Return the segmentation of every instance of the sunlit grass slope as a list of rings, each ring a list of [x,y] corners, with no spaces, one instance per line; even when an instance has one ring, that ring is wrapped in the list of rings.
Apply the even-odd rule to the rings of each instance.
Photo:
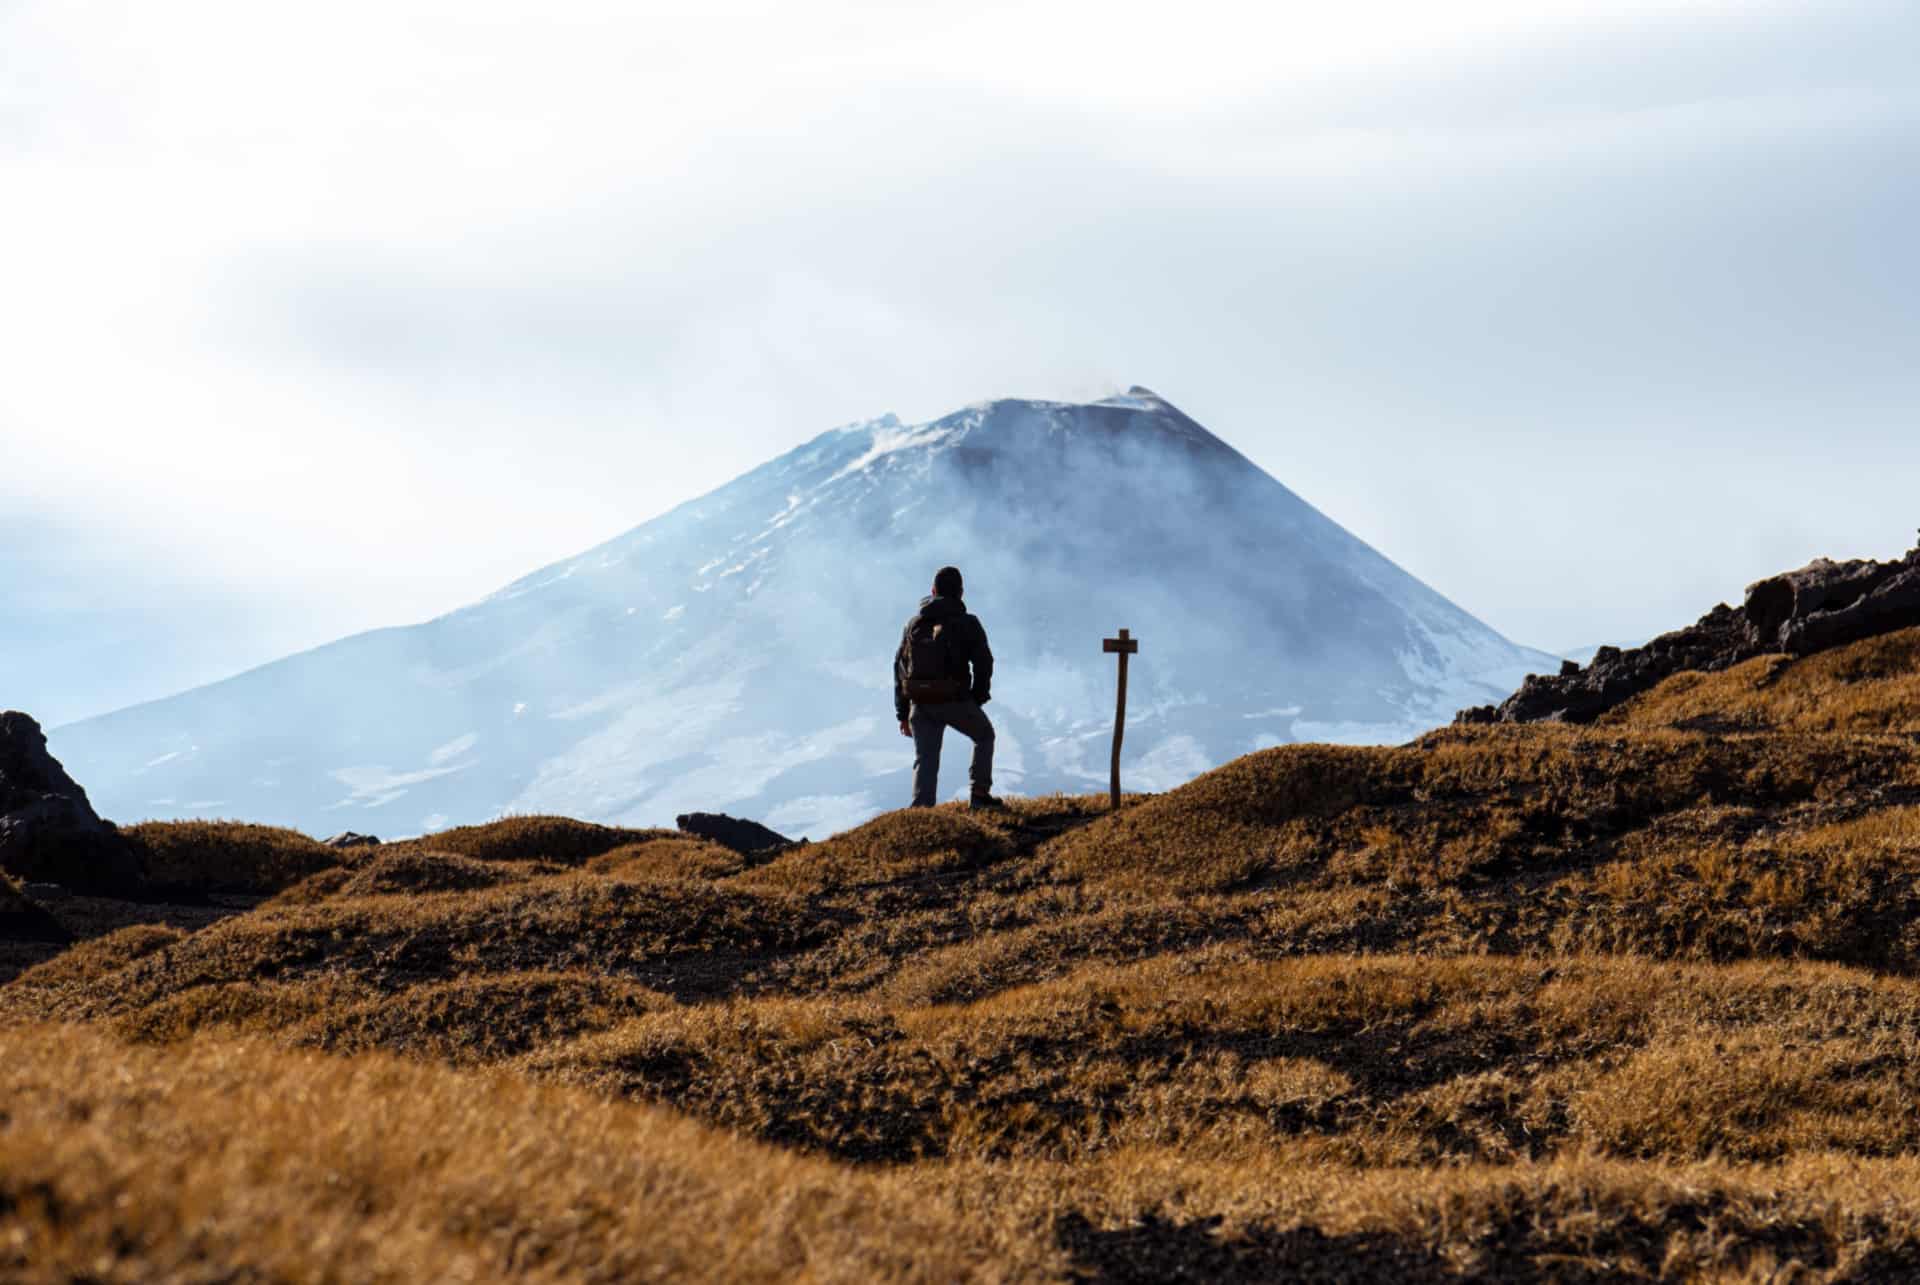
[[[1683,673],[1602,718],[1603,723],[1627,727],[1673,727],[1728,731],[1779,731],[1920,734],[1920,630],[1906,630],[1797,660],[1782,656],[1760,657],[1718,674]]]
[[[825,1281],[1546,1279],[1901,1279],[1920,1269],[1920,1163],[1803,1151],[1765,1168],[1720,1160],[1674,1165],[1566,1154],[1550,1161],[1431,1167],[1344,1167],[1256,1137],[1204,1145],[1137,1144],[1059,1161],[974,1159],[880,1167],[852,1166],[753,1143],[672,1112],[505,1073],[478,1073],[383,1057],[303,1054],[211,1035],[168,1048],[129,1044],[95,1028],[15,1027],[0,1072],[0,1275],[17,1282],[266,1280]]]
[[[1006,814],[905,810],[767,860],[678,835],[526,817],[345,853],[239,824],[149,831],[180,890],[251,892],[207,921],[141,922],[83,938],[0,988],[0,1093],[0,1275],[314,1279],[407,1276],[429,1261],[477,1278],[1168,1279],[1879,1279],[1920,1271],[1920,631],[1794,661],[1767,657],[1717,675],[1681,674],[1591,726],[1454,728],[1395,749],[1294,746],[1259,752],[1110,815],[1102,798],[1022,799]]]
[[[662,1110],[629,1107],[507,1076],[474,1076],[379,1058],[324,1058],[211,1039],[165,1051],[130,1047],[99,1031],[55,1027],[10,1031],[0,1084],[8,1119],[0,1134],[0,1275],[23,1281],[291,1279],[371,1280],[572,1279],[840,1280],[989,1278],[994,1246],[950,1212],[906,1197],[900,1183],[744,1142]]]

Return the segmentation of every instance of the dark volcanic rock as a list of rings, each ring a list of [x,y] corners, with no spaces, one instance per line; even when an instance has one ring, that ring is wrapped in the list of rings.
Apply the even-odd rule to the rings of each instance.
[[[346,831],[334,835],[322,841],[324,845],[331,848],[340,849],[379,846],[382,841],[374,836],[351,831]]]
[[[1920,624],[1920,545],[1901,559],[1887,562],[1856,560],[1840,563],[1821,558],[1803,568],[1764,579],[1748,587],[1740,609],[1720,604],[1694,625],[1661,636],[1635,650],[1601,647],[1585,670],[1563,666],[1559,676],[1529,675],[1519,690],[1499,706],[1475,707],[1456,715],[1457,725],[1549,721],[1585,723],[1679,672],[1723,670],[1759,655],[1781,653],[1803,655]]]
[[[34,718],[17,711],[0,712],[0,869],[22,879],[53,882],[84,891],[127,894],[138,889],[142,882],[140,862],[112,826],[97,817],[83,790],[48,752],[44,734]]]
[[[1760,649],[1802,655],[1920,623],[1920,547],[1902,560],[1884,563],[1859,559],[1839,564],[1823,558],[1802,569],[1763,580],[1748,588],[1744,608],[1751,638]]]
[[[678,816],[675,824],[683,832],[718,844],[741,854],[750,855],[795,846],[795,842],[758,823],[725,815],[695,812]]]

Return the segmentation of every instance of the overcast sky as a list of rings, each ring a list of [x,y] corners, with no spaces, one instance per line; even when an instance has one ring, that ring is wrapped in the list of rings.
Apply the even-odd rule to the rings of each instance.
[[[1485,0],[1276,4],[505,3],[0,2],[0,701],[56,723],[167,693],[360,629],[431,617],[660,513],[831,426],[892,411],[917,421],[990,396],[1092,397],[1149,384],[1380,551],[1516,640],[1551,649],[1646,636],[1687,622],[1752,579],[1818,555],[1897,556],[1920,527],[1920,7],[1915,4]]]

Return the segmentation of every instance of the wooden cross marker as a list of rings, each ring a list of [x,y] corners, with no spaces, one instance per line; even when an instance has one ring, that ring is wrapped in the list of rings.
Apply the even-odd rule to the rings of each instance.
[[[1118,654],[1117,707],[1112,749],[1110,793],[1111,808],[1117,811],[1120,805],[1120,758],[1125,716],[1128,657],[1138,652],[1139,646],[1138,640],[1132,638],[1127,628],[1120,628],[1117,638],[1103,639],[1103,652]]]

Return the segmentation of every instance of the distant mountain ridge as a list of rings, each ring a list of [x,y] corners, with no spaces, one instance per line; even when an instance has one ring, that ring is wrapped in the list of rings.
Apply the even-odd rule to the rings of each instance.
[[[904,800],[912,751],[892,723],[888,670],[899,629],[939,564],[960,564],[1000,662],[991,713],[1000,729],[998,787],[1012,793],[1098,789],[1104,780],[1113,677],[1098,640],[1123,625],[1143,641],[1131,685],[1126,771],[1130,788],[1163,789],[1252,748],[1294,740],[1396,741],[1445,722],[1458,707],[1505,696],[1527,670],[1553,670],[1555,659],[1512,644],[1356,539],[1165,400],[1140,387],[1094,403],[993,400],[914,426],[890,416],[830,431],[730,483],[580,555],[537,570],[471,606],[419,625],[360,634],[203,688],[54,730],[52,745],[109,817],[226,815],[308,829],[412,833],[512,812],[548,811],[624,824],[658,823],[681,811],[729,809],[791,833],[824,834]],[[964,789],[964,753],[949,751],[942,795]]]

